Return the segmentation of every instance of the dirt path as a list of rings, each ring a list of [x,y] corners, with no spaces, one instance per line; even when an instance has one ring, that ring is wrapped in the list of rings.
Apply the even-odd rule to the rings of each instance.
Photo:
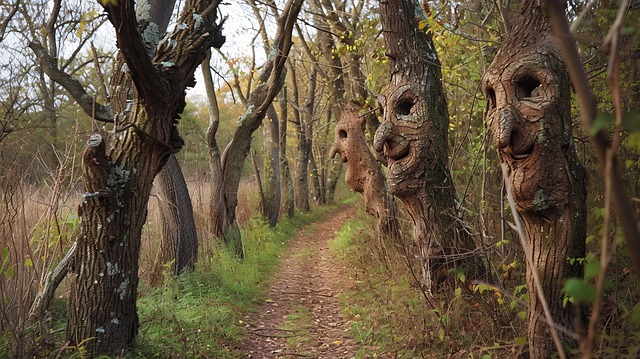
[[[342,308],[337,296],[349,283],[342,263],[331,254],[327,243],[343,225],[347,219],[354,216],[355,211],[353,207],[346,207],[338,210],[327,220],[304,229],[292,240],[290,248],[284,256],[282,267],[268,290],[268,298],[255,314],[248,316],[244,319],[247,332],[246,339],[242,346],[245,358],[354,358],[356,347],[348,335],[349,324],[341,315]]]

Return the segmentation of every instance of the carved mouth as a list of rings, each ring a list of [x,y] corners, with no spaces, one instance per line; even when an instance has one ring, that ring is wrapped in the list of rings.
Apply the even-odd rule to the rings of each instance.
[[[385,146],[384,153],[384,156],[391,160],[396,161],[400,160],[408,156],[410,147],[407,141],[403,141],[394,145],[390,145],[388,142]]]

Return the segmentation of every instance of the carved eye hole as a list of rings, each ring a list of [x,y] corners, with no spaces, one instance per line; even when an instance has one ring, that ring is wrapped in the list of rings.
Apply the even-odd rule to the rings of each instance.
[[[338,134],[341,139],[346,139],[348,136],[347,132],[344,130],[339,130]]]
[[[541,84],[538,80],[531,76],[523,76],[516,81],[515,85],[516,93],[517,97],[521,99],[535,97],[540,95],[540,90]]]
[[[409,115],[412,108],[415,104],[414,100],[411,98],[403,97],[405,98],[400,98],[397,103],[395,110],[397,116],[405,116]]]
[[[496,105],[496,97],[495,90],[491,87],[487,85],[485,89],[485,93],[488,101],[489,101],[488,106],[489,106],[489,110],[495,109]]]

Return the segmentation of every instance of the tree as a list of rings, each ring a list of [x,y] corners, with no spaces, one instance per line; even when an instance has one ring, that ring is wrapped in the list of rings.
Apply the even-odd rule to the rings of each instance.
[[[217,206],[213,208],[212,217],[216,227],[222,231],[216,234],[222,236],[235,254],[239,257],[243,256],[242,244],[235,212],[238,200],[238,191],[243,164],[248,155],[250,149],[252,136],[262,122],[273,100],[284,84],[283,70],[290,49],[292,45],[291,33],[302,4],[302,0],[288,0],[278,20],[278,29],[270,56],[264,66],[259,78],[259,85],[252,90],[247,101],[247,112],[238,119],[238,125],[230,142],[221,155],[222,176],[218,185],[222,188],[222,199],[216,202]]]
[[[380,1],[380,7],[382,28],[389,60],[391,77],[386,95],[379,98],[384,118],[375,134],[373,146],[387,161],[387,181],[391,192],[403,202],[414,224],[413,239],[418,248],[425,289],[430,292],[433,287],[433,273],[443,278],[454,262],[466,264],[462,269],[466,273],[468,279],[484,273],[482,264],[474,253],[475,245],[460,220],[454,203],[455,191],[448,166],[448,148],[447,133],[449,125],[447,107],[442,87],[440,64],[430,35],[419,28],[417,19],[422,19],[422,24],[426,24],[423,12],[414,0],[392,2]]]
[[[179,150],[183,144],[176,127],[178,116],[185,106],[185,89],[194,84],[193,73],[210,47],[220,47],[224,42],[220,24],[216,23],[216,12],[219,2],[187,1],[178,20],[178,25],[159,41],[158,25],[152,23],[138,24],[134,1],[124,0],[116,2],[104,2],[103,7],[114,28],[120,54],[118,64],[110,79],[110,105],[95,103],[78,82],[58,68],[55,63],[46,63],[46,56],[39,57],[49,76],[59,82],[64,81],[67,89],[81,105],[88,107],[96,120],[113,123],[113,132],[92,135],[83,154],[83,180],[85,188],[84,200],[78,209],[81,224],[77,251],[71,265],[72,281],[68,309],[67,339],[74,345],[83,345],[91,356],[102,354],[118,354],[132,346],[137,332],[136,302],[138,279],[138,259],[142,227],[146,219],[148,201],[153,180],[171,155]],[[149,3],[141,4],[142,19],[152,10]],[[153,57],[149,56],[147,44],[159,43]],[[39,52],[38,46],[31,46],[35,52]]]
[[[499,51],[488,69],[483,81],[484,91],[488,100],[487,115],[494,145],[505,168],[505,179],[523,224],[532,261],[527,263],[526,280],[529,292],[528,335],[530,358],[549,358],[555,351],[552,326],[558,325],[571,330],[580,329],[582,318],[571,305],[564,306],[563,283],[567,277],[583,277],[579,258],[585,257],[586,221],[586,172],[577,157],[572,138],[572,126],[570,106],[571,92],[569,77],[556,44],[551,37],[545,13],[536,1],[524,1],[512,23],[512,28],[502,43]],[[543,311],[543,300],[548,304],[553,323],[547,323]],[[576,344],[567,336],[562,336],[566,344]],[[538,276],[541,287],[535,284]]]

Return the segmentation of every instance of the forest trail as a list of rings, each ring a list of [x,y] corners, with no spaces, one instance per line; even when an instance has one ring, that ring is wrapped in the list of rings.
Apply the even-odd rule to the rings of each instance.
[[[351,206],[340,208],[326,220],[314,224],[301,230],[292,241],[282,260],[282,266],[269,288],[266,301],[259,307],[257,312],[244,317],[246,338],[241,347],[244,358],[354,358],[356,347],[353,341],[348,335],[349,323],[341,314],[342,310],[338,296],[350,283],[350,279],[346,276],[343,262],[330,252],[328,242],[344,224],[347,220],[355,215],[355,208]]]

